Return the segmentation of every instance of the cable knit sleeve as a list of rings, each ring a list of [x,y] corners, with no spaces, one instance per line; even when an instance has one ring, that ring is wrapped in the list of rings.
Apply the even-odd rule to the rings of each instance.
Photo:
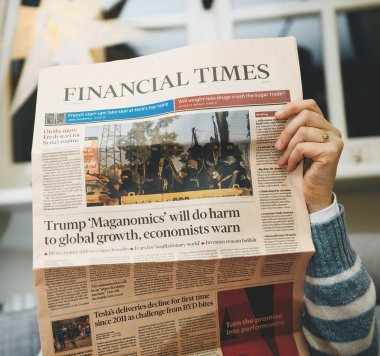
[[[375,310],[376,296],[374,284],[364,267],[360,259],[353,250],[347,238],[343,207],[340,207],[340,213],[325,223],[312,224],[312,236],[316,251],[309,264],[305,284],[305,307],[303,317],[303,332],[309,344],[312,355],[363,355],[374,356],[378,355],[378,332],[375,317]]]

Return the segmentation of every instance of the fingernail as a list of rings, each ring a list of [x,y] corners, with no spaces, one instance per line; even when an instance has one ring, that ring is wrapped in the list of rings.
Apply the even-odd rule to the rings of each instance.
[[[282,109],[278,110],[275,114],[275,116],[280,117],[282,117],[285,113],[286,112]]]
[[[275,145],[275,147],[278,151],[279,150],[282,148],[282,142],[279,138]]]

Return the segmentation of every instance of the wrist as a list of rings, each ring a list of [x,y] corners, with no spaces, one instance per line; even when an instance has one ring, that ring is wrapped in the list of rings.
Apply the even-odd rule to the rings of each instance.
[[[313,202],[308,202],[307,205],[308,210],[309,214],[315,213],[325,209],[331,205],[334,201],[334,193],[330,193],[332,194],[328,197],[317,200],[319,201]]]
[[[340,211],[336,196],[333,192],[333,202],[327,207],[323,209],[316,212],[310,213],[310,220],[311,224],[323,224],[329,221],[339,215]]]

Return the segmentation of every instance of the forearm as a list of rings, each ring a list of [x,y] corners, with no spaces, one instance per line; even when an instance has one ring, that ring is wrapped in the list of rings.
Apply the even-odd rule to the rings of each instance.
[[[374,313],[376,296],[373,282],[362,264],[360,259],[352,249],[347,238],[343,208],[341,212],[334,218],[327,222],[312,225],[312,234],[316,252],[309,263],[305,285],[305,309],[303,319],[304,334],[309,344],[313,355],[378,355],[378,336]]]

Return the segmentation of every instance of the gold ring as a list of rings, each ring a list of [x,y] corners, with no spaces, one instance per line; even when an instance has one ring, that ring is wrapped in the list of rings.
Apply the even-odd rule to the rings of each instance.
[[[323,131],[322,138],[322,139],[324,143],[328,142],[329,138],[329,135],[327,131],[323,130],[321,131]]]

